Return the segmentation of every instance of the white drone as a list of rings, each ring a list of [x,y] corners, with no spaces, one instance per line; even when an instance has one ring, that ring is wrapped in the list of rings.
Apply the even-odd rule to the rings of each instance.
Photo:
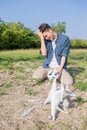
[[[45,106],[47,103],[51,103],[51,115],[47,118],[49,118],[54,121],[56,118],[56,114],[57,110],[62,111],[60,112],[68,113],[65,108],[65,107],[67,103],[65,98],[65,101],[63,97],[64,93],[65,89],[66,90],[70,92],[71,91],[67,88],[69,87],[62,84],[61,83],[60,87],[57,87],[57,81],[58,77],[59,77],[57,72],[54,70],[55,71],[51,70],[53,71],[49,71],[47,75],[47,78],[48,76],[49,80],[53,80],[53,83],[50,91],[49,92],[48,96],[44,103]],[[62,105],[63,109],[59,108],[59,106],[61,103],[62,101],[63,107]],[[72,97],[72,94],[71,95]]]

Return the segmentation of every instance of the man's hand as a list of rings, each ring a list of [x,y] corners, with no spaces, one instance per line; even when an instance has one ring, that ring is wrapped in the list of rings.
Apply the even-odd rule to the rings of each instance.
[[[44,56],[48,55],[47,54],[46,46],[45,45],[43,33],[39,30],[37,30],[37,33],[40,38],[41,42],[41,54]]]
[[[40,39],[44,39],[43,34],[40,30],[37,30],[37,33],[40,38]]]
[[[61,77],[62,73],[62,71],[63,69],[59,67],[57,70],[58,76]]]

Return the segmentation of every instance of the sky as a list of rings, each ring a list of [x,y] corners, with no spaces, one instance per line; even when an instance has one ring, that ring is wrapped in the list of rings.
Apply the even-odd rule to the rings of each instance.
[[[43,23],[47,23],[50,25],[54,24],[56,25],[59,21],[60,23],[65,22],[66,24],[66,36],[67,34],[70,38],[71,39],[82,39],[87,40],[87,0],[0,0],[0,18],[5,22],[21,22],[24,26],[29,28],[35,31],[36,32],[39,26]]]

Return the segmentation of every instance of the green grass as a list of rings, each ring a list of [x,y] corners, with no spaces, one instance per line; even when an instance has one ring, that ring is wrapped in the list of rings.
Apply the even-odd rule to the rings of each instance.
[[[68,69],[71,74],[73,76],[75,83],[74,81],[74,86],[81,90],[82,91],[87,91],[87,49],[78,49],[80,50],[76,49],[75,50],[71,50],[70,53],[68,63]]]
[[[2,96],[3,95],[7,95],[7,93],[2,91],[0,91],[0,95]]]
[[[5,64],[8,64],[8,62],[11,63],[11,62],[24,61],[28,61],[35,62],[37,60],[42,60],[43,59],[41,55],[39,54],[39,50],[32,50],[28,49],[30,50],[14,50],[10,51],[12,50],[8,51],[1,51],[0,54],[0,60],[1,62],[5,62]]]
[[[81,98],[83,97],[79,96],[74,100],[80,105],[84,103],[87,102],[87,99]]]
[[[19,50],[5,51],[1,51],[0,54],[0,70],[4,69],[9,70],[14,70],[18,72],[25,73],[24,67],[25,68],[29,68],[34,69],[40,65],[41,65],[42,62],[44,58],[39,54],[39,50],[38,49],[36,50],[30,49],[32,50]],[[70,53],[68,61],[68,70],[71,74],[73,76],[75,83],[74,81],[74,86],[81,90],[82,91],[87,91],[87,85],[86,87],[87,81],[87,49],[73,49],[75,50],[71,50]],[[19,66],[16,66],[15,68],[14,64],[16,64],[19,63]],[[39,81],[36,82],[39,84]]]
[[[11,84],[9,83],[5,84],[4,83],[3,88],[10,88],[11,86]]]
[[[33,96],[34,96],[38,93],[36,92],[31,88],[32,89],[28,89],[30,90],[26,93]]]
[[[76,83],[75,86],[79,89],[83,91],[87,91],[87,82],[79,81],[81,82]]]
[[[27,62],[34,62],[35,64],[36,61],[40,61],[39,62],[43,60],[43,57],[39,54],[39,50],[11,50],[13,51],[9,50],[11,51],[1,51],[0,54],[0,69],[5,69],[14,70],[15,69],[13,65],[13,62],[17,62],[22,61],[26,63]],[[35,67],[33,64],[32,68],[35,68],[36,64]],[[22,71],[22,69],[19,69],[17,70]]]

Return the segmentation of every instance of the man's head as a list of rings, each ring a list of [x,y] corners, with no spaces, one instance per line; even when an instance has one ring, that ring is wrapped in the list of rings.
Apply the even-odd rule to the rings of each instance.
[[[54,33],[51,27],[51,26],[46,23],[44,23],[40,25],[38,29],[41,31],[39,32],[42,32],[45,39],[48,40],[53,40],[54,38]]]
[[[51,26],[45,23],[44,23],[40,25],[38,29],[43,33],[43,32],[48,30],[51,29]]]

